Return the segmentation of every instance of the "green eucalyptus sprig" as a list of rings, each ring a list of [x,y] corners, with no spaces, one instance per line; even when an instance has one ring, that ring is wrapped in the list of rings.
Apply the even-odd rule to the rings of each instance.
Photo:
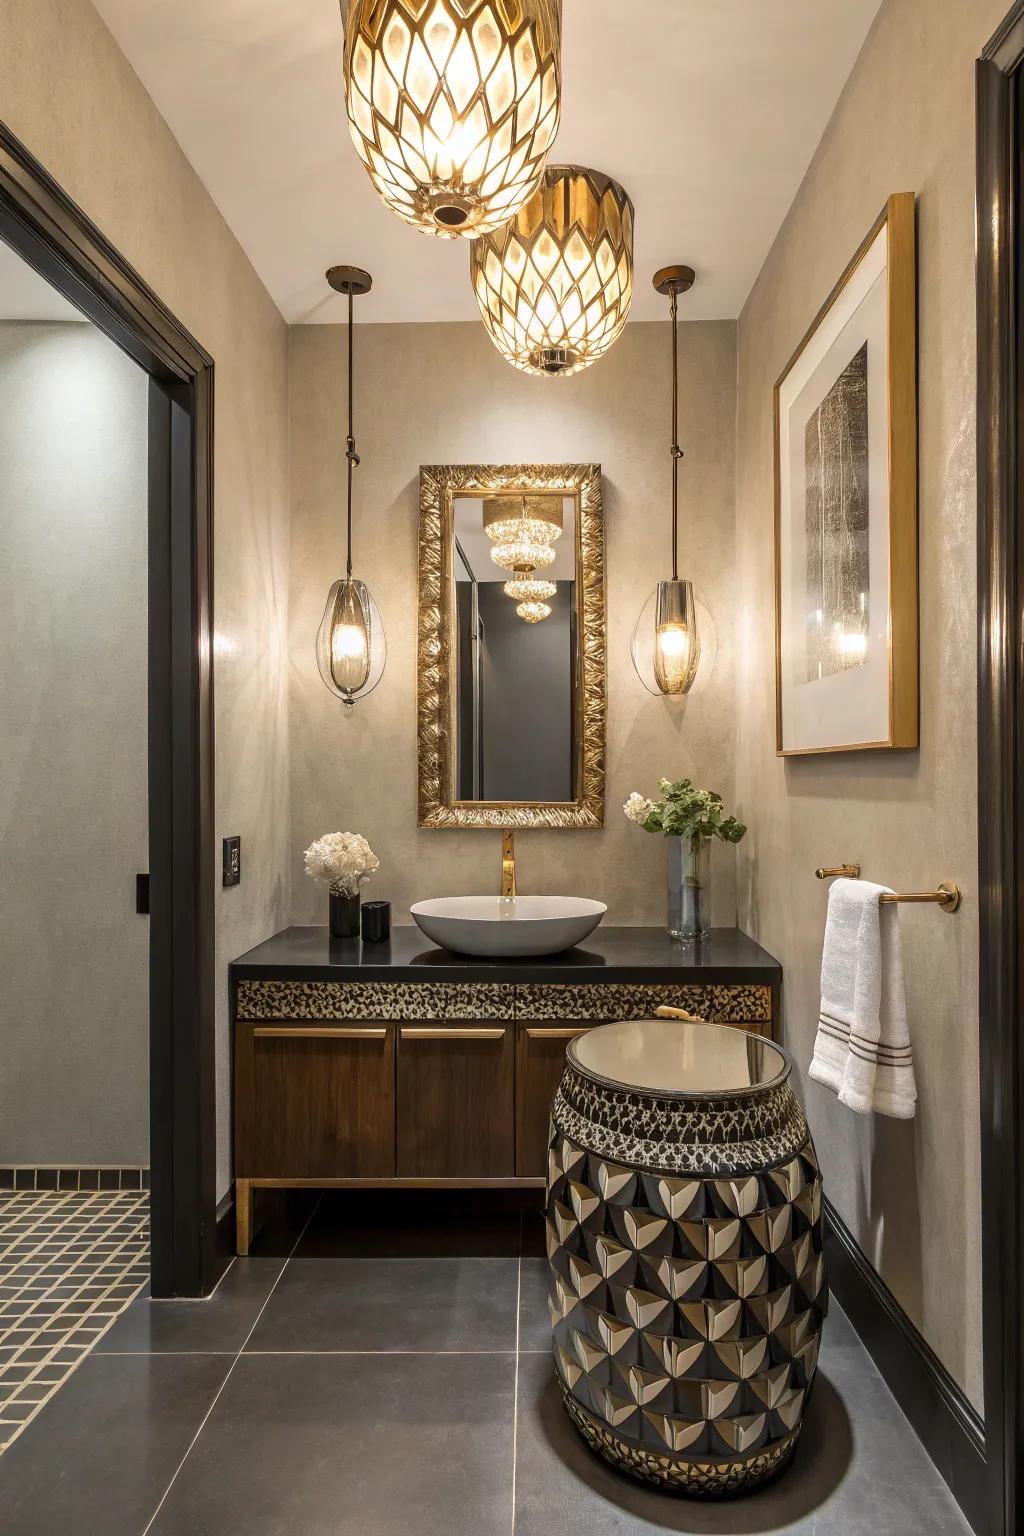
[[[649,832],[686,838],[694,843],[713,838],[729,843],[739,843],[748,829],[734,817],[725,814],[722,798],[718,793],[697,788],[688,777],[674,782],[661,778],[657,783],[663,799],[654,802],[634,791],[622,807],[626,817]]]

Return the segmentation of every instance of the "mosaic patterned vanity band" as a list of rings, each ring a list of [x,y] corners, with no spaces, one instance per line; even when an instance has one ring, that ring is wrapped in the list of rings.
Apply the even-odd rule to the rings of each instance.
[[[76,1167],[0,1165],[0,1190],[38,1190],[83,1191],[148,1190],[150,1186],[150,1169],[146,1167]]]
[[[486,1019],[500,1021],[613,1021],[651,1016],[661,1004],[680,1007],[712,1022],[768,1026],[772,1017],[771,987],[763,983],[721,985],[589,983],[585,985],[533,984],[283,981],[240,979],[237,988],[237,1017],[244,1022],[295,1019],[349,1019],[395,1021],[423,1019]]]

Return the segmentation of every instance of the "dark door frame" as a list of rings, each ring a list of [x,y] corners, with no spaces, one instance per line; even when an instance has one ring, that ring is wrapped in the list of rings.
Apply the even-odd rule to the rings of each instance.
[[[1013,1536],[1024,1521],[1024,1499],[1019,1476],[1022,1465],[1022,1286],[1024,1282],[1024,1045],[1021,1038],[1024,968],[1021,963],[1021,925],[1024,915],[1024,513],[1020,382],[1024,339],[1021,254],[1024,0],[1018,1],[977,64],[977,207],[978,707],[981,1099],[985,1425],[990,1484],[990,1528],[994,1536]]]
[[[212,666],[213,361],[27,149],[0,122],[0,236],[145,370],[150,377],[148,686],[149,690],[150,951],[150,1087],[152,1214],[152,1292],[156,1296],[207,1294],[215,1282],[219,1263],[216,1234],[214,875],[214,786]]]

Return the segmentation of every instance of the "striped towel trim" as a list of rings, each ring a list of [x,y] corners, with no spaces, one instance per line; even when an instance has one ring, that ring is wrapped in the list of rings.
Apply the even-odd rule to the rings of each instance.
[[[824,1033],[848,1045],[850,1050],[865,1060],[874,1061],[880,1064],[897,1066],[911,1063],[913,1053],[911,1046],[895,1047],[868,1040],[850,1030],[850,1026],[822,1012],[819,1016],[819,1024]]]

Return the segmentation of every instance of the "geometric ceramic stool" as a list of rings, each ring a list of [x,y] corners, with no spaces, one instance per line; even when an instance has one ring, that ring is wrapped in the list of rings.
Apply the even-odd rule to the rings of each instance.
[[[806,1120],[790,1084],[791,1061],[781,1047],[732,1027],[656,1019],[602,1026],[572,1041],[552,1110],[546,1212],[555,1367],[568,1413],[591,1447],[619,1468],[667,1490],[707,1498],[751,1490],[783,1470],[794,1450],[815,1372],[828,1291],[822,1249],[821,1180]]]

